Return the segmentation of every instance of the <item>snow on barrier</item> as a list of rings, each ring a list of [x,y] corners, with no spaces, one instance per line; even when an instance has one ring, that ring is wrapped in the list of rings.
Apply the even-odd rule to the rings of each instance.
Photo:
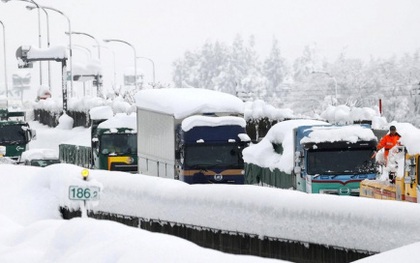
[[[312,195],[295,191],[261,187],[250,185],[189,185],[179,181],[140,175],[135,175],[119,172],[92,170],[90,178],[97,181],[103,186],[101,197],[96,206],[88,208],[94,217],[110,219],[146,229],[173,234],[195,241],[201,245],[235,253],[240,253],[274,257],[292,261],[297,255],[315,257],[312,262],[346,262],[416,242],[420,239],[420,207],[416,204],[346,196]],[[69,200],[65,193],[59,199],[59,205],[63,207],[64,217],[73,217],[79,207],[79,203]],[[61,164],[47,167],[43,169],[59,169],[62,174],[52,178],[59,181],[82,168],[68,165],[60,169]],[[223,236],[231,237],[224,240]],[[343,255],[337,258],[341,251]]]

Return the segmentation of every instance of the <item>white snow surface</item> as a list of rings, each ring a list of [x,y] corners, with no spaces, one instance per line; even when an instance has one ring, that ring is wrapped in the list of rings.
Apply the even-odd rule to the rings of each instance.
[[[89,114],[89,115],[92,120],[94,120],[109,119],[113,117],[114,113],[111,107],[109,106],[100,106],[90,109]]]
[[[59,157],[58,151],[53,149],[44,149],[40,148],[38,149],[33,149],[27,150],[24,152],[23,152],[20,160],[23,162],[25,161],[29,161],[37,159],[58,159]]]
[[[372,128],[377,129],[383,129],[387,122],[385,118],[380,115],[379,109],[375,109],[367,107],[350,107],[346,105],[339,105],[337,106],[329,105],[325,111],[321,113],[320,117],[331,123],[342,125],[347,124],[352,124],[356,121],[361,121],[365,120],[372,121]]]
[[[50,60],[57,59],[64,59],[68,58],[66,48],[65,46],[54,46],[47,48],[38,48],[34,46],[23,46],[23,49],[30,49],[27,53],[27,58],[30,59],[52,59]]]
[[[272,120],[279,120],[290,119],[300,117],[294,114],[292,110],[288,108],[282,109],[276,108],[262,100],[256,100],[254,101],[248,101],[244,103],[244,116],[246,120],[253,119],[257,119],[255,120],[261,119],[266,117]]]
[[[230,116],[213,117],[207,116],[202,116],[194,115],[196,116],[191,116],[186,118],[182,121],[181,126],[183,131],[188,131],[193,128],[197,126],[201,126],[214,127],[228,125],[236,125],[240,126],[244,128],[246,127],[246,123],[244,119],[240,117]]]
[[[212,90],[197,88],[163,88],[161,89],[147,89],[139,91],[135,96],[136,103],[137,107],[172,115],[177,119],[182,119],[189,116],[204,113],[230,113],[243,114],[244,108],[244,104],[241,99],[230,94]]]
[[[133,132],[137,132],[137,122],[136,113],[133,113],[129,115],[122,113],[117,113],[116,115],[109,119],[103,122],[98,125],[98,128],[107,129],[126,128],[130,128]]]
[[[311,143],[330,142],[347,141],[355,143],[359,140],[363,140],[368,141],[377,139],[373,132],[370,128],[359,126],[361,125],[351,125],[347,126],[314,126],[307,129],[313,130],[308,136],[301,139],[300,143]]]
[[[420,208],[418,204],[353,197],[325,195],[311,195],[296,191],[245,185],[189,185],[179,181],[126,173],[91,170],[88,183],[104,187],[99,202],[87,205],[95,210],[110,211],[114,213],[160,219],[194,225],[203,225],[214,228],[255,234],[261,236],[281,237],[299,241],[312,242],[335,246],[376,251],[385,251],[420,241]],[[95,262],[102,262],[108,257],[127,262],[145,258],[152,262],[160,262],[165,259],[171,262],[216,262],[264,262],[269,259],[229,255],[200,248],[180,239],[124,226],[118,223],[83,218],[67,221],[61,220],[57,208],[59,204],[77,208],[80,204],[68,199],[68,185],[84,184],[81,175],[82,168],[66,164],[57,164],[43,168],[8,165],[4,164],[0,178],[0,199],[9,201],[0,203],[0,262],[15,262],[75,262],[90,258]],[[164,248],[166,253],[156,253]],[[413,249],[420,247],[419,242]]]

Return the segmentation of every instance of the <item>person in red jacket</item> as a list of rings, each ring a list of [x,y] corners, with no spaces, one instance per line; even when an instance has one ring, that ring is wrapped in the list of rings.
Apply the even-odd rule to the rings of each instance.
[[[390,126],[389,133],[382,137],[377,146],[377,151],[378,151],[383,148],[384,148],[384,155],[386,161],[389,153],[389,150],[399,143],[398,142],[401,137],[400,133],[399,135],[398,133],[395,126]]]
[[[372,156],[373,159],[376,155],[377,151],[382,150],[380,149],[384,148],[384,154],[385,166],[387,165],[388,157],[390,149],[394,147],[395,145],[399,144],[399,140],[401,136],[397,131],[395,126],[390,126],[389,133],[388,133],[382,137],[378,144],[375,152]]]

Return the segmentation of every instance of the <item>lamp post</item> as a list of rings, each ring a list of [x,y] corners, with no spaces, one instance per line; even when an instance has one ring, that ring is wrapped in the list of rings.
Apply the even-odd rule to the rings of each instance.
[[[73,95],[73,74],[72,55],[72,51],[71,30],[71,22],[68,16],[61,11],[57,9],[50,7],[45,6],[41,6],[37,5],[36,7],[28,6],[26,7],[30,10],[34,8],[42,8],[44,9],[53,11],[58,13],[65,17],[68,23],[69,41],[69,53],[70,73],[70,84],[71,82],[70,89],[70,94]]]
[[[104,39],[103,41],[108,43],[109,42],[118,42],[123,43],[130,46],[133,50],[134,54],[134,68],[135,86],[137,89],[137,60],[136,51],[135,47],[131,44],[125,41],[117,39]]]
[[[39,4],[32,0],[14,0],[15,1],[19,1],[31,3],[35,5],[38,9],[38,36],[39,48],[42,48],[42,42],[41,37],[42,39],[41,32],[41,27],[40,16],[40,12],[39,8],[40,8]],[[43,81],[42,72],[42,65],[40,61],[39,66],[39,75],[40,85],[42,86]],[[5,3],[12,1],[14,1],[12,0],[0,0]]]
[[[50,45],[50,34],[49,21],[49,17],[48,13],[43,7],[39,6],[38,6],[37,10],[42,9],[45,14],[46,18],[47,32],[47,46],[49,49]],[[50,90],[52,86],[51,79],[51,63],[52,62],[48,61],[48,84]],[[34,9],[32,7],[26,8],[30,11]],[[21,1],[25,1],[27,0],[19,0]],[[26,1],[28,2],[30,2],[30,1]]]
[[[99,42],[96,38],[89,34],[82,32],[76,32],[75,31],[71,32],[72,35],[73,34],[84,35],[89,37],[93,39],[96,43],[96,46],[98,50],[98,57],[99,61],[101,57],[100,50],[100,46]],[[70,32],[65,32],[67,34],[69,34],[71,33]]]
[[[8,97],[8,85],[7,76],[7,72],[6,65],[7,67],[6,60],[6,43],[5,36],[5,27],[2,21],[0,21],[1,26],[2,24],[3,32],[3,41],[4,57],[4,71],[5,85],[6,93],[6,97]]]
[[[152,67],[153,76],[152,74],[153,79],[152,77],[153,81],[153,85],[155,82],[155,65],[153,60],[149,58],[145,57],[136,57],[139,59],[145,59],[151,62],[152,66]]]
[[[324,74],[331,78],[332,79],[333,79],[335,87],[335,100],[337,104],[338,101],[338,94],[337,89],[338,87],[336,78],[329,73],[330,72],[318,71],[312,71],[312,74]]]

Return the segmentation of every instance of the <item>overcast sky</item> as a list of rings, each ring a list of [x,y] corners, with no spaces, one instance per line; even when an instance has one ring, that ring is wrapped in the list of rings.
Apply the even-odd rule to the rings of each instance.
[[[411,53],[419,48],[420,36],[418,30],[420,23],[420,1],[414,0],[243,0],[82,0],[63,1],[38,0],[38,4],[57,8],[70,18],[72,31],[88,33],[99,39],[109,38],[125,40],[135,46],[137,55],[153,59],[156,66],[156,80],[163,82],[171,81],[171,65],[174,59],[182,57],[185,51],[199,49],[207,40],[224,42],[229,45],[239,33],[246,39],[251,35],[255,35],[257,52],[264,58],[270,48],[273,36],[279,40],[282,55],[290,61],[301,54],[305,45],[316,45],[321,56],[333,60],[344,50],[348,56],[366,59],[370,56],[379,57],[399,56],[407,52]],[[0,3],[0,19],[6,26],[6,45],[8,52],[7,62],[9,66],[9,75],[16,71],[16,61],[14,54],[18,46],[25,44],[38,45],[37,11],[26,11],[24,2],[13,0],[9,3]],[[102,48],[101,54],[106,82],[113,77],[113,54],[115,55],[117,80],[125,68],[134,65],[133,51],[130,47],[120,43],[103,43],[108,49]],[[63,32],[68,30],[67,20],[57,13],[50,11],[50,45],[68,45],[68,38]],[[92,50],[92,56],[96,56],[97,52],[92,46],[94,41],[85,36],[73,35],[72,44],[87,47]],[[146,60],[138,60],[138,68],[144,71],[147,80],[151,80],[151,64]],[[86,61],[87,57],[82,48],[74,47],[73,62],[78,63]],[[42,45],[46,48],[46,29],[45,16],[41,14]],[[1,74],[0,81],[4,83],[4,74]]]

